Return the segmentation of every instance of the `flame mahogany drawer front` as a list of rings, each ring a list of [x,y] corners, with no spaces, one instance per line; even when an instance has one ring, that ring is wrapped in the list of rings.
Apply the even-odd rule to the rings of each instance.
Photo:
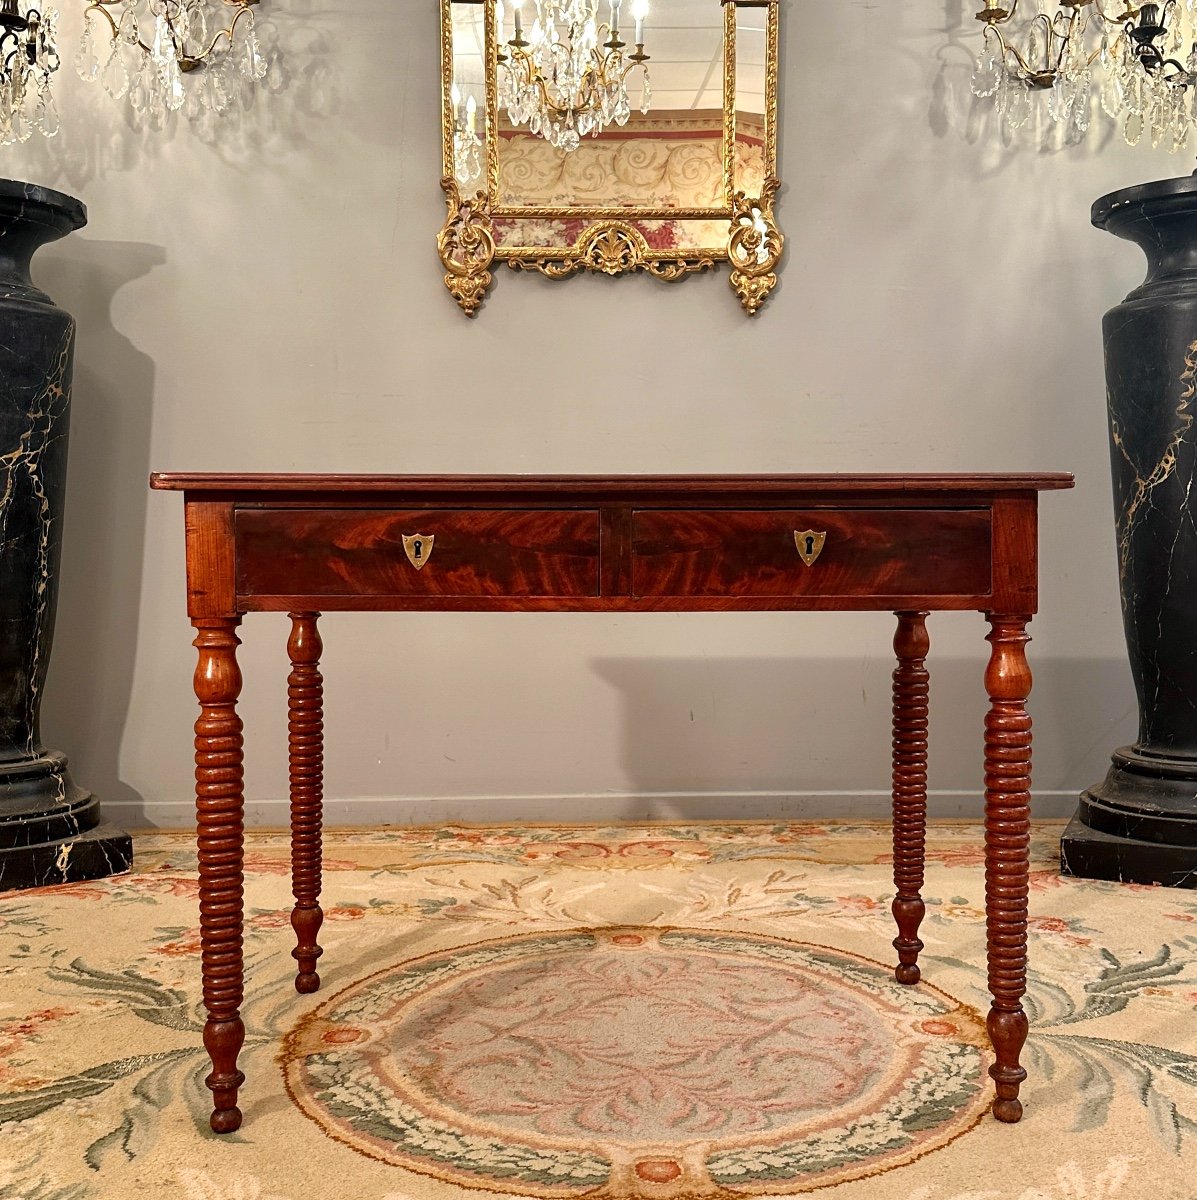
[[[991,589],[991,515],[988,509],[932,510],[908,509],[807,509],[783,510],[639,510],[632,515],[633,589],[635,596],[848,596],[986,595]],[[816,553],[809,565],[799,550]]]
[[[316,596],[569,597],[597,596],[599,588],[599,516],[597,510],[343,509],[240,509],[235,513],[236,591],[241,596],[281,596],[299,594]],[[424,563],[418,570],[408,555],[403,538],[421,540],[410,549]]]

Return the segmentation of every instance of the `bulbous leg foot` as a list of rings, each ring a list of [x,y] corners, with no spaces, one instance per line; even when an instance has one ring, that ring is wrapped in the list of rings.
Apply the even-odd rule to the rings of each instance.
[[[232,1133],[238,1130],[242,1123],[242,1114],[239,1108],[235,1106],[231,1108],[215,1110],[210,1117],[210,1127],[215,1133],[222,1134]]]

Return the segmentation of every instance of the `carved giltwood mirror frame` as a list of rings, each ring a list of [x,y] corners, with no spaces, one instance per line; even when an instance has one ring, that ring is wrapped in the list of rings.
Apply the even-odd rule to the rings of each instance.
[[[670,282],[728,261],[731,286],[748,314],[755,314],[775,286],[784,240],[775,220],[779,0],[652,0],[638,52],[647,58],[630,67],[633,103],[647,108],[581,139],[575,150],[562,149],[532,131],[526,117],[516,125],[503,101],[500,72],[508,70],[527,34],[511,34],[513,0],[508,0],[506,17],[496,0],[441,0],[443,178],[449,214],[437,240],[447,288],[467,315],[475,315],[493,279],[491,269],[496,261],[559,280],[582,270],[613,275],[642,271]],[[615,34],[601,24],[599,56],[627,33],[628,22]],[[599,0],[598,10],[616,15],[625,1]],[[524,26],[532,27],[538,0],[528,0]],[[646,67],[651,81],[651,103],[642,88]]]

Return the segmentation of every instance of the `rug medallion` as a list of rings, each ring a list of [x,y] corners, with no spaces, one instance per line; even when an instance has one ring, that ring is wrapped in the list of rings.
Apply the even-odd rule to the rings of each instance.
[[[888,966],[835,949],[746,932],[634,926],[538,932],[470,944],[392,965],[345,988],[300,1020],[286,1037],[280,1056],[288,1090],[303,1112],[329,1136],[374,1159],[468,1187],[547,1198],[593,1195],[650,1200],[803,1192],[890,1169],[940,1148],[977,1125],[988,1104],[987,1041],[980,1014],[927,984],[900,987]]]

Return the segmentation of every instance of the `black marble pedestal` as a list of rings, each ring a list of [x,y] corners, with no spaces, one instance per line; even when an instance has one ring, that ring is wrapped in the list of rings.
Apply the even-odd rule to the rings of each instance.
[[[50,750],[19,761],[0,764],[0,891],[100,878],[129,870],[133,858],[129,834],[102,820],[98,798],[73,783],[64,755]]]
[[[1139,707],[1139,735],[1134,745],[1117,749],[1105,780],[1086,790],[1062,842],[1062,870],[1092,878],[1197,887],[1197,487],[1197,179],[1192,176],[1135,186],[1103,197],[1093,205],[1093,224],[1139,245],[1149,259],[1147,279],[1104,317],[1104,337],[1111,458],[1121,599],[1127,646]]]
[[[1197,763],[1190,757],[1174,759],[1144,754],[1141,747],[1124,747],[1114,752],[1112,765],[1105,780],[1082,794],[1078,812],[1066,829],[1060,848],[1063,873],[1081,877],[1197,888],[1197,781],[1193,780]]]
[[[0,179],[0,890],[101,877],[130,868],[132,854],[129,835],[100,823],[100,802],[72,781],[64,755],[41,746],[40,712],[53,638],[64,510],[75,322],[29,279],[30,260],[38,247],[80,228],[87,221],[83,205],[72,197],[34,185]]]
[[[1066,828],[1061,844],[1061,865],[1063,874],[1084,878],[1131,883],[1154,883],[1176,887],[1196,887],[1193,847],[1153,843],[1130,837],[1108,834],[1089,827],[1075,815]]]

